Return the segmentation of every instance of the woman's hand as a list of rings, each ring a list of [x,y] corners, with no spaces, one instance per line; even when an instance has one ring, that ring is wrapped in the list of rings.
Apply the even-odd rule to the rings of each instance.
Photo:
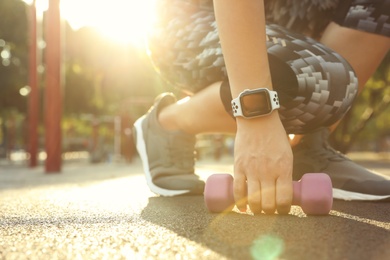
[[[237,117],[237,131],[235,147],[235,169],[234,194],[237,206],[242,210],[246,209],[247,202],[253,212],[258,213],[262,210],[267,213],[274,213],[276,208],[279,213],[288,213],[292,200],[292,151],[277,111],[274,111],[271,115],[254,119],[246,119]],[[238,96],[244,89],[265,88],[272,90],[272,83],[266,45],[266,35],[264,5],[264,1],[254,0],[239,1],[235,0],[214,0],[214,6],[221,44],[232,94],[233,98]]]
[[[271,115],[253,119],[249,119],[237,118],[237,132],[235,145],[234,178],[234,196],[237,207],[244,212],[248,203],[253,213],[259,213],[263,210],[265,213],[272,214],[276,210],[283,215],[289,212],[292,201],[293,190],[292,185],[292,173],[293,157],[291,148],[285,131],[281,123],[277,112],[274,111]]]

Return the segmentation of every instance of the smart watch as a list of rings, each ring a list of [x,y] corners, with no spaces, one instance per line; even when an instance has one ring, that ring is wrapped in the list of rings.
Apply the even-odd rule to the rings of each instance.
[[[256,89],[247,89],[240,93],[238,97],[232,100],[231,103],[234,117],[237,117],[252,118],[264,116],[271,114],[273,110],[281,108],[280,107],[278,95],[276,91],[272,91],[266,88],[260,88]]]

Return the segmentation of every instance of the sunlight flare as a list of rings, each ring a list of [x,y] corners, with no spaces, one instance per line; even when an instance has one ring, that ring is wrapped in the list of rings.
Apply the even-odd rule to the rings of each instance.
[[[105,36],[113,40],[123,43],[142,44],[153,21],[154,13],[154,0],[141,1],[137,0],[68,0],[61,2],[61,7],[62,17],[69,22],[72,28],[76,30],[84,26],[94,27]]]
[[[135,0],[67,0],[61,2],[61,15],[63,19],[67,21],[75,31],[86,26],[95,28],[106,37],[121,43],[128,43],[140,46],[143,45],[147,33],[154,21],[155,13],[155,0],[147,0],[143,1]],[[36,0],[37,13],[41,13],[47,10],[48,6],[48,0]],[[22,0],[28,4],[32,4],[34,0]]]

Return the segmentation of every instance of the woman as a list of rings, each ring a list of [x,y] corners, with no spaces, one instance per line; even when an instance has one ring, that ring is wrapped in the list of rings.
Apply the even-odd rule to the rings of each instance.
[[[359,89],[356,74],[361,88],[389,50],[388,14],[378,14],[378,11],[386,11],[389,1],[370,3],[365,7],[348,1],[313,1],[287,1],[293,4],[287,8],[277,2],[221,0],[207,1],[160,0],[158,22],[150,40],[151,57],[161,75],[176,87],[195,94],[189,100],[176,102],[175,96],[166,93],[159,97],[152,109],[135,123],[138,150],[142,160],[149,187],[156,193],[167,196],[183,194],[199,194],[203,192],[203,184],[194,173],[194,153],[195,135],[204,132],[236,132],[234,159],[234,198],[239,209],[245,210],[248,203],[252,212],[281,213],[289,212],[292,199],[292,174],[296,180],[308,170],[321,171],[329,174],[336,189],[343,193],[340,198],[349,193],[377,195],[379,199],[389,194],[390,181],[374,174],[350,161],[330,148],[326,142],[329,127],[337,123],[348,110]],[[266,17],[320,37],[320,43],[277,25],[266,25]],[[287,133],[303,134],[291,148]],[[375,21],[376,26],[369,26],[366,21]],[[273,11],[266,13],[266,7]],[[307,26],[300,26],[306,21]]]

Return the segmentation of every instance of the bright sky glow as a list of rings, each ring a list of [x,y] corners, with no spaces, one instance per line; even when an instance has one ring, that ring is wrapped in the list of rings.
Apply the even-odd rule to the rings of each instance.
[[[68,21],[72,28],[76,30],[82,27],[87,26],[94,27],[105,36],[122,43],[130,43],[138,45],[142,44],[148,30],[153,22],[154,14],[154,4],[155,0],[61,0],[61,14],[62,18]],[[47,0],[36,0],[36,7],[38,12],[47,8]],[[32,0],[23,0],[27,2],[32,2]]]

